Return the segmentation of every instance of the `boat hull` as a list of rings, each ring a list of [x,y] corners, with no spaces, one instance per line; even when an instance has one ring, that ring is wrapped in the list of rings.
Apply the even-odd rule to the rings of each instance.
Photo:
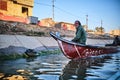
[[[71,44],[68,44],[68,43],[58,40],[57,41],[59,45],[61,50],[67,58],[72,59],[79,58],[83,58],[93,56],[97,56],[103,54],[107,54],[117,52],[116,48],[106,48],[100,47],[102,48],[98,47],[100,48],[96,47],[97,48],[85,47]]]
[[[77,44],[73,42],[69,41],[66,40],[59,37],[52,33],[49,34],[57,41],[60,48],[63,53],[66,57],[70,59],[83,58],[92,56],[96,56],[104,54],[108,54],[118,52],[118,49],[115,47],[105,47],[95,46],[87,45]]]

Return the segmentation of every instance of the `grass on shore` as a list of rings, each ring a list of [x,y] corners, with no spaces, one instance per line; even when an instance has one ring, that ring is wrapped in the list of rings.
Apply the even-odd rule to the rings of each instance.
[[[54,50],[49,50],[45,51],[45,50],[39,52],[39,55],[44,56],[42,55],[53,54],[60,54],[61,52],[61,50],[60,49],[56,49]]]
[[[23,54],[13,53],[14,54],[6,55],[0,55],[0,60],[10,60],[22,58],[25,58],[30,57],[24,53]],[[61,50],[60,49],[56,49],[54,50],[49,50],[45,51],[47,50],[43,50],[37,53],[39,54],[36,56],[41,56],[53,54],[60,54],[61,52]]]

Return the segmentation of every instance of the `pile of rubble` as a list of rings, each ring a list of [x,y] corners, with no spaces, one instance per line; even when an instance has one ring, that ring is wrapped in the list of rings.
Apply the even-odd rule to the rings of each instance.
[[[32,24],[27,24],[16,22],[10,22],[4,21],[0,21],[0,34],[7,34],[16,35],[14,34],[21,35],[36,36],[50,36],[49,33],[51,31],[56,32],[60,32],[61,34],[61,35],[69,37],[73,37],[75,33],[74,31],[63,30],[55,27],[50,27],[40,26]]]

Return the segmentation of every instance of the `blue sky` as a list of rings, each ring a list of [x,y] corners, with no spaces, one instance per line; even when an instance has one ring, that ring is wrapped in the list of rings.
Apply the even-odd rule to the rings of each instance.
[[[103,26],[106,32],[107,32],[114,29],[120,29],[120,0],[54,0],[55,2],[54,1],[55,6],[54,11],[55,9],[54,14],[54,20],[57,22],[61,22],[61,21],[63,22],[74,23],[75,20],[80,20],[82,24],[82,25],[86,24],[86,15],[88,15],[88,25],[89,29],[93,29],[94,30],[98,25],[98,27],[101,26],[101,19],[103,22],[102,28]],[[52,19],[52,0],[34,0],[33,16],[35,16],[39,18],[39,20],[45,18],[51,17]]]

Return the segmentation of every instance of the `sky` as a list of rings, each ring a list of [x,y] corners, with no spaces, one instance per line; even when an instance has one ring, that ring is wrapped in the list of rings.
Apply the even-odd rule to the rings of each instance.
[[[100,27],[101,25],[101,19],[102,21],[102,27],[106,30],[104,31],[109,32],[111,30],[120,29],[120,0],[54,0],[54,19],[57,22],[63,22],[74,23],[75,20],[79,20],[80,21],[82,25],[86,25],[86,15],[88,15],[88,29],[96,30],[95,29],[95,27]],[[53,13],[52,2],[53,0],[34,0],[33,15],[34,16],[38,17],[39,20],[46,18],[51,18],[53,17]]]

